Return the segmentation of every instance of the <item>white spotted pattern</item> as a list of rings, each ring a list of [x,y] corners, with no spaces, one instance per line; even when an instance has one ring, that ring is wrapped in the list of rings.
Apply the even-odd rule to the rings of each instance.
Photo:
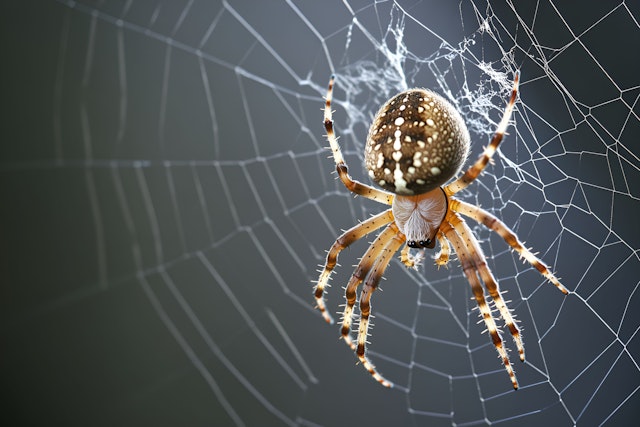
[[[453,106],[440,96],[430,91],[422,89],[411,89],[392,98],[381,108],[373,122],[369,134],[365,151],[365,164],[373,181],[385,189],[400,195],[408,195],[421,194],[443,185],[458,172],[467,155],[469,143],[469,135],[462,119]]]

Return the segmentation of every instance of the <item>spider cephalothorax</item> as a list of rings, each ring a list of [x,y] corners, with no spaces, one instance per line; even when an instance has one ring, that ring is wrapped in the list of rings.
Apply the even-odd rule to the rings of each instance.
[[[403,196],[397,195],[394,199],[392,205],[392,211],[395,222],[399,229],[405,236],[409,247],[416,248],[432,248],[435,246],[436,234],[447,212],[448,202],[446,195],[439,187],[429,192],[414,196]]]
[[[327,322],[333,322],[324,303],[324,291],[341,250],[368,234],[384,227],[362,257],[345,289],[346,302],[343,314],[341,333],[346,343],[355,350],[363,365],[377,381],[389,388],[392,384],[381,376],[365,355],[365,348],[371,308],[370,299],[393,255],[403,246],[400,259],[407,267],[416,267],[426,248],[434,248],[437,239],[441,247],[434,260],[437,265],[447,265],[452,244],[461,264],[492,340],[516,390],[518,384],[500,333],[486,299],[485,288],[516,343],[520,357],[524,362],[524,348],[518,327],[502,297],[496,280],[489,269],[479,244],[469,227],[459,214],[467,216],[499,234],[514,250],[564,293],[568,292],[544,263],[523,246],[514,233],[496,217],[481,208],[454,198],[455,194],[469,185],[483,171],[502,140],[517,97],[519,77],[516,73],[510,99],[494,136],[478,160],[457,179],[446,185],[459,171],[468,153],[469,135],[463,120],[453,106],[441,96],[425,89],[412,89],[393,97],[380,109],[372,123],[365,150],[365,164],[372,179],[382,190],[360,183],[350,177],[333,129],[331,106],[334,78],[330,81],[325,104],[324,123],[339,177],[349,191],[392,207],[351,228],[338,237],[329,251],[315,289],[317,305]],[[351,333],[357,287],[364,281],[359,302],[360,316],[356,345],[352,342]],[[411,255],[408,248],[422,248],[417,256]]]

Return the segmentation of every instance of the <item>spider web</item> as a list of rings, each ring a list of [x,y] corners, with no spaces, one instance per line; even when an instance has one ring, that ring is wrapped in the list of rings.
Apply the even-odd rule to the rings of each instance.
[[[146,1],[32,1],[3,3],[3,143],[0,163],[2,316],[3,419],[14,425],[447,425],[634,425],[640,418],[640,300],[638,292],[640,234],[634,217],[639,207],[639,69],[634,53],[640,50],[639,10],[636,2],[448,2]],[[520,97],[505,141],[480,179],[458,196],[497,215],[550,265],[571,292],[565,297],[513,253],[499,237],[471,223],[523,333],[527,358],[523,365],[511,351],[521,389],[515,393],[480,320],[457,258],[438,271],[428,257],[419,271],[408,270],[395,258],[373,300],[374,325],[369,345],[371,360],[396,387],[387,391],[374,382],[339,338],[339,326],[328,327],[314,308],[311,282],[317,278],[316,268],[339,232],[385,207],[351,195],[336,179],[321,125],[323,98],[330,73],[336,72],[335,127],[353,177],[368,183],[361,158],[367,129],[378,106],[398,91],[415,85],[435,89],[457,105],[472,132],[472,160],[479,154],[498,124],[516,70],[521,70]],[[343,287],[371,237],[343,252],[328,295],[329,310],[339,312]],[[507,347],[516,347],[505,332]]]

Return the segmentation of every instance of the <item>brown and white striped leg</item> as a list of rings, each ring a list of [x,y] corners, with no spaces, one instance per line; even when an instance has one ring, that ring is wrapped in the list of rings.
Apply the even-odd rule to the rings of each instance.
[[[450,203],[451,209],[464,215],[484,225],[489,229],[496,232],[523,258],[561,291],[565,294],[568,294],[568,290],[564,287],[550,270],[548,266],[545,264],[524,246],[519,240],[515,233],[508,228],[505,224],[493,215],[479,207],[454,199],[450,199]]]
[[[365,369],[379,382],[386,387],[390,387],[393,385],[381,376],[377,371],[374,366],[365,355],[369,324],[369,320],[371,309],[371,305],[370,300],[373,293],[377,288],[380,281],[391,259],[406,239],[398,230],[394,225],[391,226],[395,229],[396,233],[392,239],[385,247],[382,253],[376,261],[362,288],[360,300],[360,318],[356,352]]]
[[[483,171],[491,159],[502,140],[512,114],[515,103],[517,97],[519,81],[519,72],[516,72],[510,99],[505,109],[503,116],[491,141],[477,161],[459,178],[445,187],[445,192],[449,197],[465,188],[476,179],[479,174]]]
[[[518,389],[518,384],[511,364],[502,339],[490,309],[485,299],[484,292],[477,274],[477,270],[473,260],[465,243],[449,223],[445,222],[441,225],[441,229],[452,244],[461,264],[464,273],[470,284],[481,314],[494,345],[497,350],[510,377],[514,389]]]
[[[324,292],[329,280],[331,273],[336,265],[338,256],[342,250],[361,238],[370,233],[393,221],[393,215],[391,209],[389,209],[364,221],[348,230],[338,237],[332,246],[327,255],[325,263],[321,272],[314,291],[318,309],[320,310],[325,320],[329,323],[334,323],[331,315],[327,312],[324,300]]]
[[[331,148],[336,167],[337,172],[342,182],[349,191],[362,196],[388,205],[392,204],[394,196],[390,193],[359,182],[351,178],[348,173],[348,169],[341,152],[333,127],[332,113],[331,106],[335,77],[331,76],[326,98],[324,113],[324,126],[326,130],[326,135]]]
[[[438,267],[443,266],[447,266],[450,258],[450,248],[449,243],[441,230],[437,234],[437,238],[439,242],[440,246],[440,251],[436,253],[435,258],[435,263]]]
[[[481,248],[468,225],[457,215],[452,214],[449,221],[453,226],[460,237],[465,241],[470,254],[491,297],[499,311],[515,342],[519,353],[520,360],[524,362],[525,358],[524,348],[520,331],[503,299],[497,282],[487,265],[485,257]]]
[[[345,289],[345,295],[346,301],[342,321],[341,334],[346,344],[354,351],[356,347],[351,338],[351,327],[353,319],[354,307],[356,300],[356,291],[358,286],[365,278],[382,252],[389,242],[397,233],[397,227],[392,223],[383,230],[369,247],[361,259],[351,277]]]

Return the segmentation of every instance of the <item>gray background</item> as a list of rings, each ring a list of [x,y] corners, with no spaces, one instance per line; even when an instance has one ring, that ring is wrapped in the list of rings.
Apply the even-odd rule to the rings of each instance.
[[[391,3],[348,2],[358,21],[342,2],[171,2],[65,2],[29,0],[2,4],[2,139],[0,159],[0,322],[3,425],[454,425],[497,423],[501,425],[633,425],[638,422],[639,394],[638,225],[638,74],[639,12],[636,4],[564,2],[513,7],[502,2],[402,2],[394,10]],[[387,391],[373,382],[338,338],[338,326],[328,327],[313,308],[312,283],[325,252],[339,232],[382,207],[350,196],[334,179],[321,124],[322,97],[331,71],[338,73],[336,124],[353,176],[366,181],[360,159],[368,119],[395,87],[383,81],[348,85],[366,70],[384,70],[384,57],[363,34],[365,29],[379,44],[389,23],[404,16],[408,84],[450,90],[457,99],[464,82],[472,93],[481,93],[485,84],[494,108],[474,112],[471,100],[459,98],[474,138],[473,158],[479,153],[500,113],[506,92],[476,67],[492,60],[497,70],[509,51],[524,75],[515,127],[482,181],[460,197],[494,211],[551,265],[572,293],[566,298],[511,254],[501,240],[478,228],[489,263],[523,325],[528,362],[515,363],[521,390],[514,393],[472,305],[470,292],[456,260],[438,272],[428,259],[420,272],[408,271],[394,260],[375,299],[371,359],[399,387]],[[327,300],[332,313],[342,304],[341,289],[367,242],[360,242],[344,253]],[[476,43],[451,59],[442,53],[471,36]],[[488,17],[493,34],[478,32],[478,18]],[[541,57],[549,59],[547,71],[540,68]]]

